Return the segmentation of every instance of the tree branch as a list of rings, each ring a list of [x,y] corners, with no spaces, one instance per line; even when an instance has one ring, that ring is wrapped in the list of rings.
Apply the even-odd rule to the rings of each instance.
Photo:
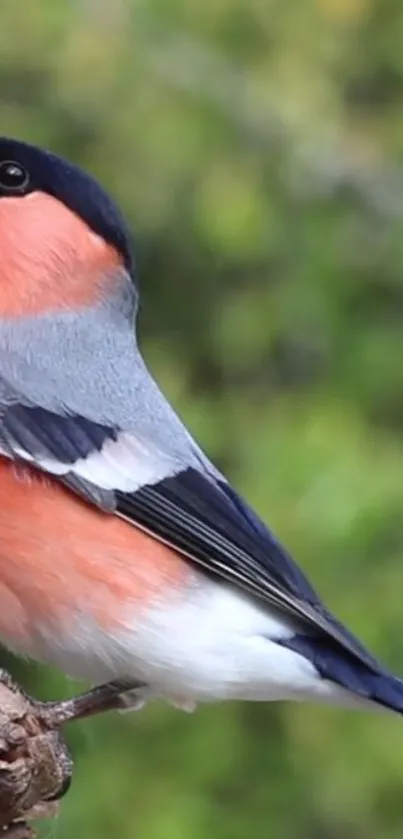
[[[0,671],[0,826],[4,838],[11,839],[27,839],[36,833],[27,823],[31,819],[56,816],[58,809],[57,801],[45,800],[52,798],[56,799],[66,791],[70,783],[72,771],[72,760],[59,730],[49,728],[41,712],[41,705],[30,699],[12,680],[5,671]]]
[[[108,710],[125,707],[120,695],[139,687],[139,683],[118,680],[102,685],[71,699],[46,703],[33,700],[14,682],[6,671],[0,669],[0,832],[3,839],[32,839],[36,831],[27,823],[38,818],[51,818],[58,814],[58,800],[66,793],[71,783],[73,763],[59,728],[68,721],[86,717]]]

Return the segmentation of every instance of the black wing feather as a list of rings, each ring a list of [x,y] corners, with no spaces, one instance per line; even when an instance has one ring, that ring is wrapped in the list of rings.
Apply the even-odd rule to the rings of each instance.
[[[83,459],[102,449],[103,445],[109,440],[117,440],[119,429],[97,423],[78,415],[60,415],[40,407],[27,406],[21,403],[14,403],[5,410],[0,422],[0,441],[4,452],[16,459],[24,460],[24,451],[30,460],[33,459],[38,468],[42,468],[40,462],[42,458],[50,458],[67,467],[65,474],[57,478],[74,491],[92,503],[112,513],[114,509],[114,500],[113,493],[83,479],[73,472],[74,465],[78,460]],[[71,471],[66,471],[71,466]]]
[[[78,459],[87,457],[96,450],[100,451],[104,443],[109,439],[116,440],[117,436],[117,429],[98,424],[81,416],[73,415],[59,415],[39,407],[26,406],[22,404],[14,404],[6,410],[2,419],[1,432],[3,437],[15,440],[20,447],[35,456],[54,456],[59,462],[67,464],[74,464]]]
[[[313,629],[330,637],[368,666],[375,669],[379,666],[355,637],[328,613],[318,596],[304,575],[271,533],[229,486],[190,468],[177,475],[150,486],[146,486],[132,494],[116,493],[118,513],[156,536],[204,567],[207,572],[239,585],[256,597],[308,624]]]

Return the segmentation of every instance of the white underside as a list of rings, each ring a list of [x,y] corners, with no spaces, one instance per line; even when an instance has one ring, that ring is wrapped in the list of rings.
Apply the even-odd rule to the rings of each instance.
[[[179,593],[167,603],[155,603],[144,612],[141,618],[133,619],[133,611],[122,613],[121,629],[113,635],[106,635],[97,626],[89,624],[87,608],[69,634],[60,639],[51,629],[42,627],[37,636],[34,655],[59,667],[72,676],[96,683],[119,677],[132,677],[143,681],[149,686],[144,696],[162,697],[189,710],[195,703],[234,699],[268,701],[289,699],[328,702],[347,705],[363,704],[347,691],[321,678],[312,664],[305,658],[276,643],[276,639],[291,637],[296,630],[293,626],[229,586],[200,578],[184,595]]]

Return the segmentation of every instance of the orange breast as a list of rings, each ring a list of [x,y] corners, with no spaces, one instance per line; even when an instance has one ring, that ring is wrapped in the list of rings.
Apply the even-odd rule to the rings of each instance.
[[[91,304],[100,293],[100,279],[111,276],[122,261],[116,250],[93,232],[86,223],[61,202],[46,193],[35,192],[23,197],[0,198],[0,316],[11,317],[36,314],[56,309],[71,308]]]
[[[129,605],[135,614],[152,601],[165,600],[191,582],[192,570],[180,555],[124,521],[101,512],[87,504],[53,479],[49,479],[29,468],[16,467],[10,461],[0,458],[0,637],[10,644],[30,650],[30,640],[37,626],[44,625],[66,631],[78,611],[84,610],[104,629],[112,631]]]

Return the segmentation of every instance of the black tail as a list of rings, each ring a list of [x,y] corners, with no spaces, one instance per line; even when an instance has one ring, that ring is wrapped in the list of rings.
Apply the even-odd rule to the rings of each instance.
[[[281,642],[283,646],[293,650],[311,661],[322,677],[334,682],[365,700],[371,701],[399,713],[403,713],[403,680],[391,675],[379,665],[379,669],[371,668],[345,650],[332,643],[331,639],[311,636],[297,635]]]

